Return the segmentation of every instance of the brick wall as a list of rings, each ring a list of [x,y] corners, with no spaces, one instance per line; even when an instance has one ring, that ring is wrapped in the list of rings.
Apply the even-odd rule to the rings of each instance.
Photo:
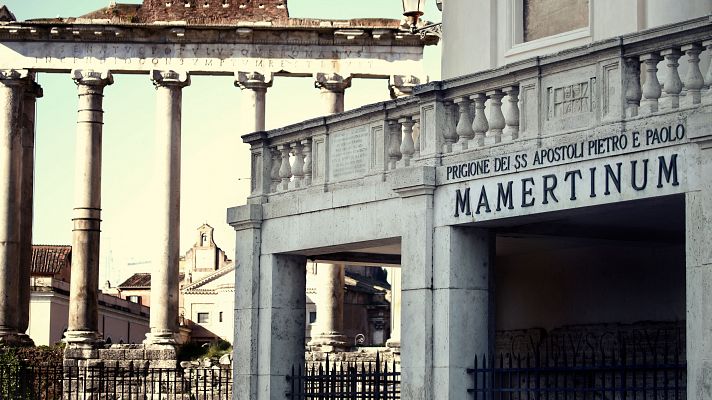
[[[151,23],[157,21],[185,21],[192,24],[213,24],[217,23],[224,24],[235,23],[239,21],[284,21],[289,18],[287,6],[287,0],[144,0],[143,4],[137,14],[136,22],[145,23]]]

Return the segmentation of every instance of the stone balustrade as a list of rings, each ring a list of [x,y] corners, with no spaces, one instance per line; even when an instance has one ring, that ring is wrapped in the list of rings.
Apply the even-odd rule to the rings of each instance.
[[[319,186],[321,190],[363,178],[384,181],[394,169],[420,165],[437,165],[472,157],[471,153],[484,150],[499,154],[537,147],[548,138],[634,121],[654,115],[691,110],[712,102],[712,66],[709,61],[712,56],[712,35],[709,18],[705,17],[678,24],[632,34],[549,56],[520,61],[500,68],[441,82],[434,82],[414,87],[413,95],[270,131],[246,135],[243,140],[253,145],[253,162],[261,162],[262,168],[253,168],[253,198]]]

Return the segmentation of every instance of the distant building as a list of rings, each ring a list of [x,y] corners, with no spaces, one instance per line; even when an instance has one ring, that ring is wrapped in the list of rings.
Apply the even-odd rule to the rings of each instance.
[[[33,246],[31,272],[31,285],[30,318],[28,334],[34,341],[36,345],[50,345],[60,342],[67,327],[69,299],[71,260],[71,246],[56,246],[39,245]],[[104,340],[110,340],[114,343],[140,343],[148,331],[149,307],[105,294],[99,294],[99,330]]]

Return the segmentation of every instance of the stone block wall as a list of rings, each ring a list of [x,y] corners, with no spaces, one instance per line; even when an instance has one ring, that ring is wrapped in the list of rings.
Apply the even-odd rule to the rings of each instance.
[[[228,24],[240,21],[270,21],[274,22],[285,21],[289,18],[287,6],[287,0],[144,0],[144,1],[136,16],[137,22],[150,23],[157,21],[185,21],[192,24]]]

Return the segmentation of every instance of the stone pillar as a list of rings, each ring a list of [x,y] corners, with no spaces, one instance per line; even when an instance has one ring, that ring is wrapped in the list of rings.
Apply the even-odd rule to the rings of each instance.
[[[0,70],[0,343],[13,344],[18,343],[18,287],[20,283],[19,262],[19,225],[20,203],[18,187],[20,176],[20,114],[25,82],[28,72],[24,70]]]
[[[393,352],[400,353],[401,331],[401,268],[389,268],[389,282],[391,286],[391,331],[390,338],[386,341],[386,346],[392,349]]]
[[[329,264],[319,263],[317,266],[317,300],[316,304],[317,312],[316,328],[308,345],[317,347],[324,352],[331,352],[343,350],[347,347],[347,343],[346,338],[343,334],[343,322],[345,275],[344,266],[339,264]]]
[[[235,310],[236,322],[233,367],[235,393],[233,398],[237,400],[282,400],[291,387],[286,377],[292,373],[292,368],[304,364],[304,347],[306,294],[306,257],[291,255],[261,254],[262,216],[262,206],[257,203],[228,209],[228,223],[236,230],[236,259],[240,260],[236,267]]]
[[[686,295],[686,316],[687,391],[689,399],[712,399],[712,333],[712,260],[712,187],[712,137],[709,133],[709,114],[702,113],[698,116],[688,118],[689,136],[692,141],[698,143],[697,149],[692,148],[690,159],[695,161],[690,163],[692,170],[688,175],[691,185],[690,190],[686,195],[686,280],[687,284]]]
[[[344,112],[344,96],[345,90],[351,86],[351,77],[347,77],[345,78],[335,73],[318,73],[314,75],[315,81],[315,87],[321,90],[321,94],[324,107],[324,113],[327,115]]]
[[[468,368],[472,368],[475,354],[480,359],[485,354],[490,355],[493,348],[495,331],[494,315],[490,277],[494,252],[494,239],[488,230],[462,227],[436,227],[434,233],[433,272],[433,393],[437,393],[437,399],[462,399],[464,389],[472,386],[472,376],[466,373]]]
[[[401,302],[401,330],[407,333],[401,337],[401,367],[402,375],[401,398],[415,400],[429,400],[442,399],[433,388],[433,249],[433,195],[435,187],[435,167],[412,167],[393,170],[388,180],[393,182],[393,189],[402,197],[400,209],[404,212],[400,215],[402,223],[401,232],[401,271],[402,275]],[[462,397],[467,395],[464,387]]]
[[[266,105],[266,96],[267,88],[272,87],[272,78],[267,79],[263,74],[255,72],[237,72],[236,77],[235,86],[239,87],[247,93],[248,97],[244,102],[245,108],[241,119],[244,121],[246,133],[265,131]]]
[[[32,340],[26,334],[29,324],[29,316],[31,292],[30,283],[31,278],[32,246],[33,202],[34,178],[34,156],[36,99],[43,96],[42,87],[30,79],[24,93],[22,112],[22,129],[21,134],[22,152],[20,188],[20,230],[19,253],[20,276],[18,318],[18,332],[22,341],[28,344],[33,344]]]
[[[156,228],[155,247],[156,251],[154,259],[155,267],[151,277],[151,298],[150,331],[146,336],[145,344],[166,345],[173,345],[177,343],[179,331],[179,289],[180,223],[181,135],[182,89],[190,84],[189,76],[172,71],[152,71],[152,79],[157,91],[155,136],[156,150],[155,183],[158,190],[154,223]]]
[[[65,340],[69,345],[93,346],[100,338],[98,331],[98,285],[100,235],[102,134],[103,122],[103,92],[105,87],[113,83],[112,75],[107,71],[73,70],[72,75],[78,87],[79,97],[75,163],[75,207],[73,213],[73,239],[68,329],[65,335]]]
[[[392,75],[389,80],[389,85],[390,95],[392,99],[409,96],[413,94],[414,88],[421,83],[420,79],[418,77],[410,75]]]

